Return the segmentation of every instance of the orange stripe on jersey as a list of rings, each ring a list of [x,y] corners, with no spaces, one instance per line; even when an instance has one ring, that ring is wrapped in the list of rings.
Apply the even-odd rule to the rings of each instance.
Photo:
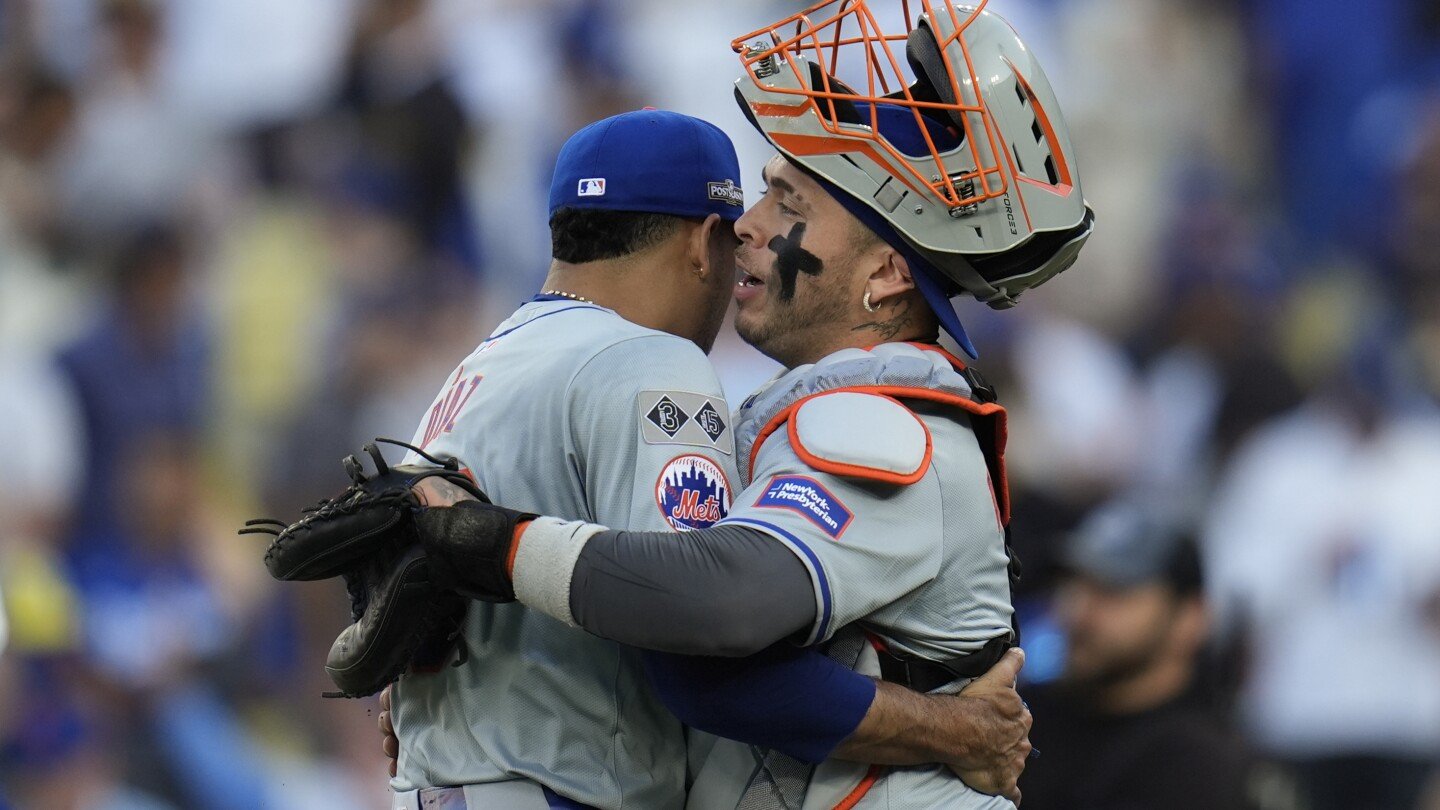
[[[834,806],[833,810],[850,810],[858,804],[868,793],[885,771],[884,765],[872,765],[865,776],[850,793]]]

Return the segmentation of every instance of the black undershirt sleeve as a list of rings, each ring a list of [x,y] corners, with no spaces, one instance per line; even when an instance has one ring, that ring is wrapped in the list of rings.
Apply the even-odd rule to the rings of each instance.
[[[591,537],[577,560],[570,589],[570,610],[580,626],[597,635],[636,647],[690,655],[746,656],[811,626],[817,613],[814,586],[807,570],[795,555],[773,538],[749,527],[724,525],[686,533],[605,531]]]

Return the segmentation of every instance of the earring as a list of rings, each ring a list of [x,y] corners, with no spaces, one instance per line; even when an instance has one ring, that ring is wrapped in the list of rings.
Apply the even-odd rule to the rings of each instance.
[[[871,304],[869,291],[867,288],[862,298],[862,305],[867,312],[873,313],[878,311],[879,307]]]

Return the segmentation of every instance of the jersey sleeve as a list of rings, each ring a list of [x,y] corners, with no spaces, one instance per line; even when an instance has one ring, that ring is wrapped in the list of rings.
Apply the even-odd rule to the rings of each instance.
[[[813,644],[828,640],[838,629],[902,600],[938,576],[943,554],[942,506],[938,476],[928,465],[905,484],[822,471],[803,460],[782,430],[766,439],[755,459],[753,483],[740,493],[725,523],[749,526],[764,532],[787,546],[810,571],[817,602],[815,623],[802,643]]]
[[[595,522],[618,529],[685,531],[710,527],[729,512],[737,479],[730,413],[714,370],[705,354],[691,342],[674,336],[654,334],[626,339],[604,349],[579,369],[566,388],[568,421],[568,453],[582,480],[587,504]]]

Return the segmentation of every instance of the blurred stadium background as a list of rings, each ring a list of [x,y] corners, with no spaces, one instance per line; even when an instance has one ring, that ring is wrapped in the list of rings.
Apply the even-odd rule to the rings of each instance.
[[[343,484],[338,459],[376,434],[407,438],[452,365],[537,286],[549,261],[543,198],[555,150],[581,124],[647,104],[709,118],[736,139],[752,199],[767,151],[733,106],[731,38],[800,6],[771,0],[0,0],[0,583],[9,624],[0,670],[0,808],[386,808],[386,782],[371,702],[324,701],[323,655],[344,619],[344,595],[335,583],[279,587],[265,578],[256,541],[233,534],[245,516],[291,512]],[[962,308],[989,376],[1010,408],[1016,539],[1031,571],[1021,595],[1030,629],[1028,678],[1039,683],[1061,672],[1065,639],[1049,619],[1047,559],[1090,507],[1118,493],[1135,493],[1198,524],[1216,613],[1216,713],[1277,764],[1354,753],[1432,765],[1440,758],[1440,7],[1434,0],[991,0],[1040,55],[1066,108],[1099,228],[1078,266],[1007,314]],[[775,368],[730,335],[714,353],[735,402]]]

